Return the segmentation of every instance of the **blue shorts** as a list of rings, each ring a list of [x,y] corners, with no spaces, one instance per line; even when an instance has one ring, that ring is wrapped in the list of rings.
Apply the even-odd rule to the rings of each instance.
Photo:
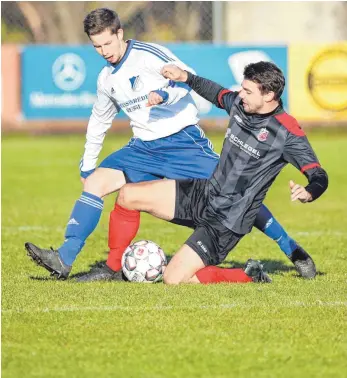
[[[115,169],[122,171],[126,178],[127,182],[134,182],[147,181],[165,178],[173,179],[196,178],[206,179],[210,178],[219,160],[219,155],[213,151],[213,147],[211,143],[205,136],[201,128],[197,125],[193,125],[187,127],[179,132],[170,136],[152,141],[142,141],[141,139],[133,137],[126,146],[115,152],[102,161],[99,167]]]

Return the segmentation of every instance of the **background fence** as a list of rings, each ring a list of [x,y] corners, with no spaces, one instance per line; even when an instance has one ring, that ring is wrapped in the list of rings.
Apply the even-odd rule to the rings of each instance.
[[[2,2],[2,43],[72,43],[79,44],[89,42],[83,31],[83,15],[98,7],[108,7],[114,9],[120,15],[126,38],[131,38],[150,41],[213,41],[213,5],[211,1],[203,2],[180,2],[171,1],[147,2],[143,1],[125,2],[30,2]]]

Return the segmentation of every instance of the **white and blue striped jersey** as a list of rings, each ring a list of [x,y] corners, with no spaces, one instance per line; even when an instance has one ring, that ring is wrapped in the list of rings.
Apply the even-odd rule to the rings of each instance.
[[[111,126],[113,120],[117,113],[122,109],[130,119],[130,123],[134,136],[144,141],[151,141],[171,135],[190,125],[198,123],[198,110],[196,104],[202,99],[186,85],[181,83],[175,83],[163,77],[160,73],[165,64],[174,64],[193,73],[195,72],[178,59],[169,49],[156,44],[140,42],[135,40],[129,40],[125,54],[117,65],[107,64],[100,72],[97,84],[97,96],[88,125],[84,155],[81,161],[80,168],[83,172],[90,171],[96,167],[99,154],[101,150],[106,132]],[[166,101],[157,106],[146,107],[148,93],[155,90],[164,90],[168,95]]]

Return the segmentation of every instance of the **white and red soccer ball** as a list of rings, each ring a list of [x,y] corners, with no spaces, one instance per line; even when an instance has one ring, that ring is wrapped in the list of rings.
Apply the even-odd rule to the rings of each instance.
[[[146,240],[142,240],[137,242],[136,242],[127,247],[122,257],[122,269],[124,274],[129,281],[136,282],[142,282],[151,283],[161,281],[167,262],[165,254],[161,248],[154,242]]]

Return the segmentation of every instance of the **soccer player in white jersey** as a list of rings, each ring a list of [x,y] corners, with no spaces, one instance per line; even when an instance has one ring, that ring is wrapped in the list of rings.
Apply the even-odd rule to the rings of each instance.
[[[197,124],[198,120],[198,110],[190,88],[184,84],[175,83],[163,77],[160,72],[165,64],[173,64],[185,70],[192,71],[166,48],[156,44],[139,42],[135,40],[124,41],[123,32],[117,13],[107,8],[100,8],[89,13],[84,20],[84,29],[96,50],[108,63],[100,72],[97,84],[97,100],[93,108],[87,130],[85,151],[80,164],[81,176],[84,187],[82,194],[75,204],[67,225],[64,244],[57,250],[42,249],[29,242],[25,246],[29,255],[37,264],[42,266],[58,278],[66,279],[70,273],[72,264],[83,247],[88,236],[93,232],[99,221],[103,207],[103,198],[108,195],[117,191],[128,182],[150,181],[166,177],[171,179],[194,178],[209,178],[218,163],[219,155],[214,152],[211,144]],[[126,209],[116,204],[110,216],[109,244],[110,252],[107,262],[80,280],[121,280],[121,257],[126,247],[125,242],[134,238],[139,227],[140,215],[138,211]],[[113,119],[121,108],[129,118],[131,127],[134,135],[126,146],[108,156],[96,169],[98,156],[101,150],[106,132],[111,126]],[[301,250],[294,240],[290,238],[264,205],[260,211],[255,225],[272,239],[277,241],[281,249],[290,258]]]

